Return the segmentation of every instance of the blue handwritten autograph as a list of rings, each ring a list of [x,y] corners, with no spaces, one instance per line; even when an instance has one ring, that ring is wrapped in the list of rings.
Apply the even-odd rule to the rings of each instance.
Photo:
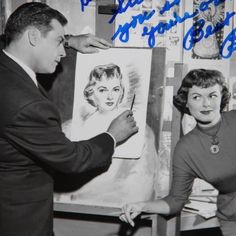
[[[171,9],[172,7],[177,6],[180,4],[181,0],[175,0],[172,2],[166,1],[164,5],[160,11],[160,14],[163,14]]]
[[[80,0],[81,2],[81,11],[83,12],[86,6],[90,5],[88,4],[93,0]]]
[[[232,54],[236,49],[236,28],[234,28],[225,39],[220,48],[220,53],[223,58],[229,58],[233,55]],[[228,43],[229,43],[231,44],[227,46]]]
[[[220,4],[225,2],[225,0],[206,0],[208,1],[204,1],[200,3],[199,8],[200,11],[205,11],[209,9],[209,5],[213,3],[215,6],[221,5]]]
[[[161,34],[163,34],[168,31],[172,28],[178,24],[176,23],[181,23],[185,21],[187,19],[192,18],[198,14],[198,12],[197,11],[192,14],[190,14],[187,12],[185,12],[183,17],[181,17],[176,13],[173,14],[173,17],[176,19],[174,20],[171,19],[168,23],[161,22],[154,27],[150,27],[150,29],[146,26],[143,27],[143,31],[142,36],[148,36],[148,43],[151,48],[153,48],[155,45],[155,35],[156,33]]]
[[[119,36],[120,41],[123,42],[127,42],[129,39],[129,32],[131,28],[136,28],[138,24],[142,25],[145,21],[147,21],[152,18],[152,17],[155,13],[155,10],[151,10],[153,11],[141,13],[135,16],[132,16],[132,21],[128,22],[123,25],[119,25],[117,30],[114,34],[111,39],[113,40],[117,38]],[[168,24],[161,23],[159,24],[155,27],[151,27],[150,31],[148,33],[148,28],[145,26],[143,30],[142,36],[150,35],[149,36],[148,40],[150,48],[155,46],[155,38],[154,36],[157,31],[159,34],[163,34],[166,30],[167,31],[175,25],[178,24],[172,21]],[[144,1],[142,0],[134,0],[132,3],[132,0],[128,2],[125,6],[123,6],[124,0],[119,0],[119,4],[117,9],[108,23],[112,23],[118,14],[124,13],[128,9],[140,4]],[[180,4],[181,0],[175,0],[172,2],[166,1],[165,4],[160,11],[161,15],[162,14],[171,9],[172,7]],[[184,17],[189,18],[189,17],[185,15]]]
[[[132,8],[137,5],[139,5],[145,0],[129,0],[124,6],[123,3],[124,5],[124,0],[118,0],[118,6],[116,10],[114,12],[112,17],[109,21],[110,24],[114,21],[117,15],[120,14],[124,13],[130,8]]]
[[[207,38],[212,35],[219,31],[227,25],[228,27],[230,24],[230,20],[236,13],[234,12],[228,12],[227,11],[226,16],[223,22],[217,22],[217,24],[215,26],[211,25],[207,25],[207,26],[204,31],[203,29],[206,23],[204,19],[201,19],[195,22],[185,35],[183,41],[183,45],[184,49],[189,50],[194,46],[194,44],[198,42],[204,38]]]
[[[182,23],[189,19],[193,18],[198,15],[201,10],[203,12],[209,10],[209,5],[213,3],[216,7],[227,0],[205,0],[200,3],[198,8],[191,15],[189,12],[185,12],[183,16],[179,16],[175,11],[173,14],[173,18],[166,22],[160,22],[155,26],[150,27],[144,26],[142,34],[143,37],[148,36],[148,43],[149,47],[153,48],[156,43],[156,35],[165,33],[178,24]],[[232,18],[236,13],[236,12],[226,12],[226,15],[224,21],[215,23],[217,25],[209,24],[206,25],[206,21],[202,19],[197,20],[191,28],[187,32],[184,37],[183,42],[183,48],[186,50],[191,50],[195,44],[204,38],[207,38],[219,31],[223,29],[225,26],[229,26]],[[118,28],[114,34],[111,39],[114,40],[118,37],[121,42],[128,42],[130,35],[130,31],[133,27],[134,30],[138,25],[141,25],[152,18],[156,12],[154,9],[150,11],[146,11],[137,15],[132,16],[131,20],[122,25],[119,25]],[[220,55],[224,58],[229,58],[236,49],[236,28],[234,28],[226,38],[220,47]],[[118,14],[123,14],[129,9],[141,4],[145,0],[130,0],[125,3],[124,0],[118,0],[118,5],[111,18],[109,21],[110,24],[114,22]],[[167,0],[162,8],[158,13],[163,14],[171,9],[172,7],[177,6],[181,3],[181,0],[175,0],[169,1]],[[92,0],[81,0],[81,10],[84,11],[85,7],[89,5]]]
[[[137,15],[133,16],[131,22],[127,23],[126,23],[123,25],[119,25],[118,29],[117,30],[113,36],[112,35],[112,40],[114,40],[119,34],[119,38],[121,42],[127,42],[129,39],[129,35],[131,27],[132,28],[137,28],[135,27],[139,24],[143,24],[143,23],[148,20],[155,14],[155,10],[151,10],[153,11],[141,13]]]

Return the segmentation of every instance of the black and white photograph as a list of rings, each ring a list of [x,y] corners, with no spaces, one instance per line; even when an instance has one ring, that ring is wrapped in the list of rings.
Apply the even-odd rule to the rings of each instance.
[[[236,72],[236,2],[232,0],[35,0],[0,0],[0,217],[0,236],[204,236],[236,236]]]

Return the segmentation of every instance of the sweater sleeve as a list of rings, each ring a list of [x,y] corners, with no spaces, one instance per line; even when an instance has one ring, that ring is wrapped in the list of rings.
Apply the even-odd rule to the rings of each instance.
[[[179,142],[176,146],[173,157],[173,170],[172,181],[170,190],[169,195],[164,198],[163,200],[165,200],[169,206],[170,208],[170,214],[175,214],[179,213],[187,202],[192,189],[193,183],[195,176],[188,162],[188,152],[183,142]]]
[[[45,164],[56,170],[66,173],[79,173],[93,168],[102,167],[107,167],[111,162],[111,158],[114,151],[114,142],[109,134],[103,133],[88,140],[77,142],[72,142],[68,139],[65,136],[61,129],[60,118],[57,109],[50,103],[46,101],[37,101],[23,107],[14,117],[11,121],[9,121],[4,131],[5,138],[18,152],[21,157],[25,157],[34,162],[40,162]]]

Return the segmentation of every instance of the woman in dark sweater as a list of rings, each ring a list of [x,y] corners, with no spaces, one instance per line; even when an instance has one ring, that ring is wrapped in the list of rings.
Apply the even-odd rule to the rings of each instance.
[[[134,225],[133,219],[142,212],[165,214],[174,214],[179,213],[187,202],[192,189],[194,178],[200,178],[206,181],[215,187],[219,192],[217,200],[217,216],[219,220],[222,233],[225,236],[236,236],[236,131],[236,110],[223,112],[229,100],[230,95],[224,81],[224,77],[219,71],[215,70],[196,69],[189,72],[184,78],[176,96],[174,96],[174,104],[180,112],[192,115],[195,119],[197,124],[195,128],[180,139],[175,147],[173,159],[173,179],[169,195],[161,199],[151,201],[132,203],[126,204],[123,208],[123,213],[120,217],[121,220]]]

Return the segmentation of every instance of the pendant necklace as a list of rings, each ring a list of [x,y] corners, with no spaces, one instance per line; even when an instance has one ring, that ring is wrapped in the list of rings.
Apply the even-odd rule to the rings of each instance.
[[[212,154],[216,154],[219,153],[220,149],[219,142],[220,144],[219,139],[217,135],[220,129],[221,125],[221,120],[220,120],[217,125],[217,128],[214,134],[208,133],[205,131],[200,126],[199,129],[200,131],[205,134],[211,137],[211,142],[210,151]]]
[[[217,154],[218,153],[220,149],[219,148],[219,141],[217,136],[212,136],[212,144],[210,148],[210,152],[213,154]]]

